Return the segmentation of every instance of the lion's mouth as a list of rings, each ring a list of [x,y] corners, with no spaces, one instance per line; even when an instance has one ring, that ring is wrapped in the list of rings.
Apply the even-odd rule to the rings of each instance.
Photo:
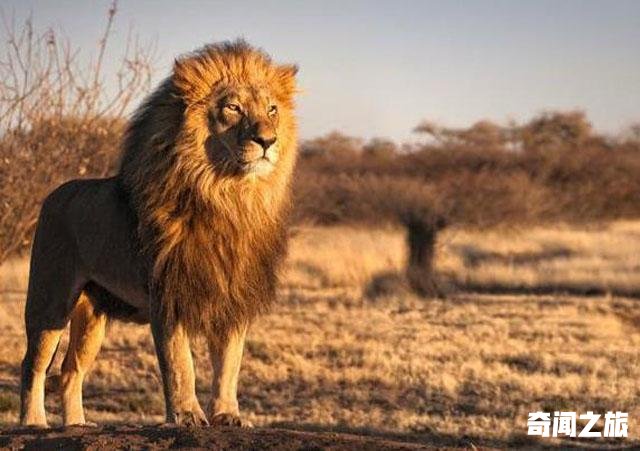
[[[269,173],[273,168],[273,162],[266,156],[262,156],[252,160],[240,160],[239,162],[241,169],[243,173],[248,174],[263,175]]]

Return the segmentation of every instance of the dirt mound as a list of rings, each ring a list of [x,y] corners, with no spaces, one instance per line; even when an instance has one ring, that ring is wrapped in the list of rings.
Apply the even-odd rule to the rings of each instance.
[[[189,428],[158,426],[105,426],[96,428],[58,428],[41,431],[26,428],[0,431],[0,447],[4,449],[57,450],[148,449],[182,448],[195,449],[246,449],[315,450],[336,449],[345,450],[378,449],[382,450],[419,449],[427,448],[418,444],[401,442],[366,436],[321,432],[304,432],[281,429]]]

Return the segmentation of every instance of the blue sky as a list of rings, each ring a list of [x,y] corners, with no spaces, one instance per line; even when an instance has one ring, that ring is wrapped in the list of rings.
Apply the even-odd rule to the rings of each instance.
[[[402,141],[417,138],[410,131],[421,119],[432,119],[451,126],[464,126],[483,118],[499,121],[525,119],[545,109],[585,109],[598,130],[615,133],[632,122],[640,122],[640,0],[597,1],[585,0],[389,1],[270,1],[121,0],[110,55],[115,59],[123,45],[127,29],[132,25],[141,39],[157,43],[157,80],[167,75],[174,56],[208,42],[242,36],[271,53],[276,60],[300,64],[299,83],[305,92],[299,97],[301,134],[305,139],[336,130],[367,138],[380,136]],[[50,25],[63,30],[72,43],[83,48],[83,57],[89,58],[104,24],[109,1],[36,0],[2,1],[4,13],[22,18],[32,11],[37,27]]]

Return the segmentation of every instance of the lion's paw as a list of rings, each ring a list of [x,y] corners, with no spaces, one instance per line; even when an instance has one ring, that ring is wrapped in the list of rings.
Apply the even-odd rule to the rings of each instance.
[[[201,426],[208,426],[209,423],[204,413],[200,410],[189,410],[187,411],[180,411],[174,413],[173,423],[180,426],[194,427]]]
[[[219,413],[214,415],[211,421],[211,426],[229,427],[252,428],[253,424],[246,420],[241,419],[239,415],[235,414],[227,413]]]

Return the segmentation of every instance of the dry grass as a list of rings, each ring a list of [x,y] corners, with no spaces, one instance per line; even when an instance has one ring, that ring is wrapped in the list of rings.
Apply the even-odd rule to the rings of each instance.
[[[447,229],[439,235],[436,267],[445,280],[466,289],[491,292],[513,292],[589,294],[616,294],[640,297],[640,221],[619,221],[604,225],[578,228],[569,226],[472,230]],[[403,270],[406,254],[403,232],[391,229],[376,230],[337,227],[333,228],[302,228],[293,241],[284,281],[286,286],[311,288],[345,286],[363,286],[379,273]]]
[[[331,227],[329,228],[302,228],[296,230],[289,246],[289,254],[282,281],[285,286],[292,288],[306,288],[310,289],[340,287],[363,287],[371,277],[380,272],[392,270],[401,271],[405,260],[404,238],[400,232],[389,229],[358,229],[346,227]]]
[[[463,286],[484,290],[508,291],[561,292],[595,294],[615,294],[640,296],[640,266],[638,258],[640,254],[640,222],[620,221],[597,227],[577,229],[566,226],[554,228],[537,227],[524,230],[502,230],[483,232],[455,232],[443,237],[443,250],[438,267]]]
[[[257,424],[386,434],[435,444],[513,446],[525,443],[527,412],[535,410],[629,411],[630,435],[637,441],[640,412],[637,383],[640,378],[640,315],[633,299],[608,296],[456,294],[445,300],[422,300],[404,294],[374,301],[362,298],[362,288],[377,272],[401,270],[404,256],[402,234],[392,230],[371,231],[338,228],[330,229],[300,229],[293,240],[278,307],[252,327],[241,380],[240,403],[250,420]],[[456,279],[488,284],[579,284],[582,280],[603,287],[640,287],[640,277],[633,274],[640,245],[640,223],[617,223],[597,230],[537,229],[509,234],[503,231],[475,232],[451,231],[442,235],[438,268]],[[89,420],[101,422],[161,422],[163,406],[149,328],[114,323],[84,391]],[[0,422],[13,425],[17,418],[17,392],[19,360],[24,348],[22,321],[23,295],[6,294],[0,304]],[[210,369],[202,343],[197,343],[198,385],[203,399],[207,398]],[[51,395],[47,405],[54,421],[59,421],[59,402]],[[478,256],[471,265],[469,250],[472,246]],[[549,250],[568,249],[562,256]],[[15,262],[14,280],[21,270]]]

